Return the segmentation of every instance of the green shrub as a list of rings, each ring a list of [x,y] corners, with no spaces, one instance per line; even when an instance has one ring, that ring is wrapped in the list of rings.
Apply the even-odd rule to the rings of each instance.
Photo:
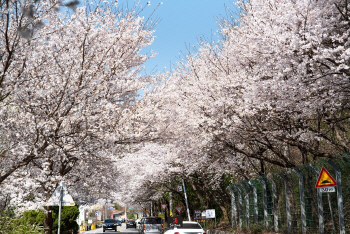
[[[39,210],[38,211],[34,210],[28,210],[24,212],[23,211],[23,216],[24,222],[34,225],[43,225],[44,223],[45,215],[43,211]]]
[[[256,224],[251,224],[250,226],[250,230],[252,234],[258,234],[263,232],[264,228],[265,227],[261,224],[260,223]]]
[[[129,213],[127,216],[128,219],[135,219],[135,217],[134,213]]]
[[[36,225],[34,225],[28,222],[26,222],[24,216],[20,217],[6,216],[0,216],[0,234],[40,234],[42,233],[42,229],[41,229]]]
[[[79,210],[77,206],[63,206],[61,212],[61,234],[65,234],[67,233],[71,234],[73,230],[73,233],[77,233],[79,229],[79,225],[75,222],[79,214]],[[58,228],[58,206],[53,208],[54,212],[53,213],[53,219],[54,221],[53,226],[53,230],[57,230]]]

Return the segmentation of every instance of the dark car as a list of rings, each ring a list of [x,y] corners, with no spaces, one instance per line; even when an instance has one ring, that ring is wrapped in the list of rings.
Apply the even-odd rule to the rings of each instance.
[[[117,226],[121,226],[121,221],[120,220],[116,220],[117,224]]]
[[[126,228],[127,228],[131,227],[136,228],[136,222],[134,220],[130,219],[128,220],[127,220],[126,224]]]
[[[118,224],[117,220],[111,219],[107,219],[104,221],[103,228],[103,232],[105,232],[105,230],[111,229],[116,231],[117,233],[117,228]]]

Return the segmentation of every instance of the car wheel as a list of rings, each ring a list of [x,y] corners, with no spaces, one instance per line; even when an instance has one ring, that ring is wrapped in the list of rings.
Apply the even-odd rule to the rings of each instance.
[[[103,229],[103,232],[105,232],[105,229]]]

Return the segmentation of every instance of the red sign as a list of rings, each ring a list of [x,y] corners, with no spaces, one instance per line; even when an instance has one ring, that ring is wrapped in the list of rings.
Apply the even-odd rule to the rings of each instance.
[[[325,187],[336,186],[337,184],[335,180],[334,179],[324,167],[323,166],[320,173],[315,187],[318,188]]]
[[[175,208],[178,212],[180,214],[182,210],[183,206],[177,206],[179,207],[175,207]]]
[[[161,204],[162,209],[165,211],[167,207],[167,204]]]
[[[180,216],[176,216],[178,217],[168,217],[168,226],[171,228],[178,227],[182,227],[183,225],[183,218]]]

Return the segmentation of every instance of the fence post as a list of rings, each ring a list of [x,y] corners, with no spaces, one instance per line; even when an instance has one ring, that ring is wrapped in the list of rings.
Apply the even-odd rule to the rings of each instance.
[[[263,189],[263,201],[264,217],[264,224],[265,228],[268,228],[268,223],[267,206],[267,197],[266,184],[264,180],[260,178],[257,178],[257,181],[262,185]]]
[[[304,190],[304,186],[303,175],[295,168],[291,170],[298,176],[299,180],[299,187],[300,199],[301,213],[302,229],[302,233],[306,233],[306,223],[305,206]]]
[[[238,226],[236,222],[236,205],[234,192],[229,185],[227,188],[230,191],[231,195],[231,211],[232,209],[231,215],[232,225],[232,229],[234,229],[234,226],[235,224],[238,229]]]
[[[237,190],[238,194],[238,200],[239,204],[238,207],[239,223],[239,229],[241,232],[242,226],[242,196],[240,188],[237,186],[235,186]]]
[[[247,182],[253,187],[254,199],[254,213],[255,223],[258,223],[258,210],[257,195],[257,188],[251,181]]]
[[[291,218],[290,201],[289,193],[288,178],[286,176],[280,173],[279,172],[279,176],[284,180],[285,186],[285,190],[286,204],[287,220],[288,233],[291,233]]]
[[[339,167],[330,159],[329,158],[327,162],[333,167],[336,172],[337,191],[337,197],[339,221],[339,226],[340,234],[345,234],[344,216],[343,209],[343,199],[342,195],[341,178],[341,171]]]
[[[278,232],[278,222],[277,205],[277,198],[276,185],[272,178],[267,178],[271,183],[272,184],[273,200],[273,206],[274,222],[274,231],[277,232]]]
[[[250,215],[249,214],[249,188],[247,188],[247,186],[243,183],[242,182],[242,186],[245,192],[245,196],[246,210],[246,216],[247,228],[249,228]]]
[[[324,224],[323,207],[322,198],[322,194],[320,190],[316,188],[317,190],[318,209],[319,227],[319,234],[324,234]],[[313,169],[316,174],[316,182],[318,178],[318,176],[320,172],[314,165],[310,164],[308,165]]]

